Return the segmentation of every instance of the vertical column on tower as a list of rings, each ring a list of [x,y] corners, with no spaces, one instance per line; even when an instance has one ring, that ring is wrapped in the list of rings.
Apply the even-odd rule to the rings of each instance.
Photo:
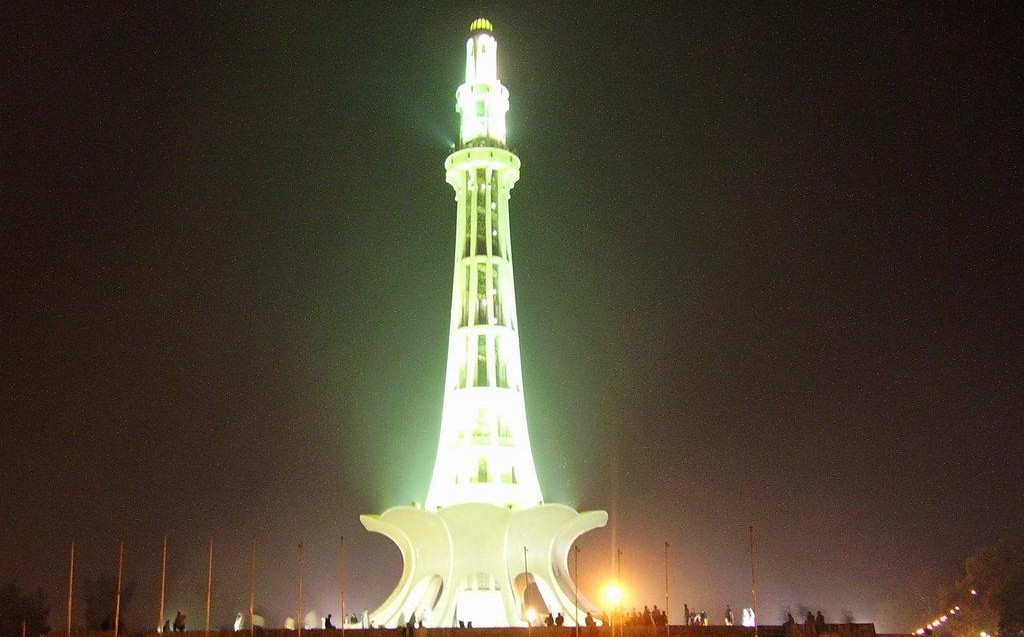
[[[534,506],[542,501],[527,431],[514,285],[508,209],[509,194],[519,175],[519,159],[507,150],[483,147],[458,150],[448,160],[448,180],[455,190],[458,207],[449,350],[440,441],[434,474],[427,500],[428,509],[463,502],[486,502],[502,505]]]

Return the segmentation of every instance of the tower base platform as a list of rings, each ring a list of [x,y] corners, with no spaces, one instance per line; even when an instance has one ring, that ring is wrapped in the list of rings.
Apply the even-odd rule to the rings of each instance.
[[[547,504],[526,508],[509,508],[488,504],[466,503],[431,511],[409,506],[394,507],[379,515],[363,515],[359,518],[366,529],[388,536],[400,549],[404,564],[400,582],[386,601],[369,615],[372,626],[401,627],[413,617],[427,627],[501,627],[528,626],[528,607],[541,616],[562,613],[567,627],[583,621],[588,610],[594,610],[586,600],[577,596],[568,566],[568,554],[574,541],[585,532],[605,526],[609,517],[605,511],[578,512],[565,505]]]

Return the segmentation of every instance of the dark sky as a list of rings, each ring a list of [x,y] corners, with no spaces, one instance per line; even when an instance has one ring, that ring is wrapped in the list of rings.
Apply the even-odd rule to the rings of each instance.
[[[495,24],[501,78],[511,92],[510,143],[524,164],[510,205],[528,420],[546,501],[610,511],[610,525],[580,540],[582,592],[597,599],[618,545],[631,606],[664,602],[663,540],[670,541],[670,613],[678,619],[684,602],[714,615],[749,604],[748,526],[754,526],[762,622],[802,605],[904,631],[933,612],[931,587],[951,579],[975,548],[1024,527],[1022,168],[1022,27],[1006,5],[928,3],[829,7],[822,3],[667,3],[657,8],[591,3],[364,4],[32,4],[4,9],[0,335],[0,579],[46,586],[60,627],[69,542],[77,540],[79,579],[115,572],[118,539],[126,539],[126,576],[138,586],[126,615],[130,627],[156,624],[162,535],[171,543],[168,605],[202,624],[207,542],[215,538],[213,625],[227,624],[247,603],[249,538],[258,539],[257,605],[276,623],[294,608],[298,542],[305,544],[306,605],[337,614],[338,537],[345,536],[348,608],[359,611],[381,603],[401,574],[399,551],[385,538],[363,530],[357,516],[424,499],[437,444],[448,333],[455,209],[442,164],[458,128],[454,106],[470,21],[483,14]]]

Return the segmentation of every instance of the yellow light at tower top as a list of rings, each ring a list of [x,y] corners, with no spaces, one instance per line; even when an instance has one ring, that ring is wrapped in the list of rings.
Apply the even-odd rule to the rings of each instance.
[[[472,22],[470,26],[470,32],[481,30],[493,31],[493,25],[488,19],[484,18],[478,18]]]

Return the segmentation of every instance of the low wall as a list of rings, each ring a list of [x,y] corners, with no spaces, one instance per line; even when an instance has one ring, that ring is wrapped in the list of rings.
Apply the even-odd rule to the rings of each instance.
[[[440,628],[416,629],[414,637],[578,637],[574,627],[535,627],[531,628]],[[757,637],[877,637],[873,624],[827,624],[825,631],[818,633],[813,626],[795,624],[786,626],[760,626],[757,631]],[[754,637],[754,629],[737,626],[669,626],[669,637]],[[614,629],[617,637],[665,637],[665,629],[652,626],[625,626]],[[364,629],[349,629],[345,631],[355,637],[401,637],[405,630],[384,628]],[[166,636],[155,632],[141,632],[123,633],[118,637],[207,637],[204,631],[198,630]],[[297,637],[297,631],[284,629],[264,629],[258,628],[254,631],[258,637]],[[579,627],[579,637],[612,637],[611,627],[586,628]],[[327,630],[310,629],[301,631],[305,637],[341,637],[341,630]],[[210,631],[209,637],[248,637],[249,631],[244,629],[240,631]],[[75,637],[113,637],[113,631],[74,632]],[[48,637],[65,637],[65,631],[56,631]],[[908,635],[891,636],[884,637],[912,637]]]

